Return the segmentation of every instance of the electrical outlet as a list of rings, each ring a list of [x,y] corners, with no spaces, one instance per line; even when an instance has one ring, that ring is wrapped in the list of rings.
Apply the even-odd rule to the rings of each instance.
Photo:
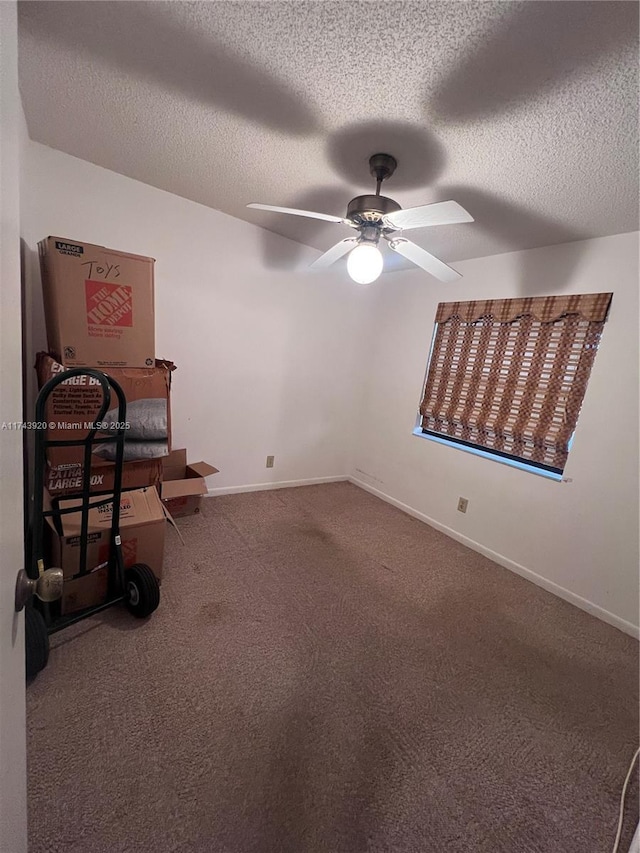
[[[274,461],[275,457],[272,455],[270,455],[266,457],[266,468],[273,468],[274,466]]]
[[[466,513],[469,501],[465,498],[463,497],[459,497],[458,505],[457,507],[458,511],[463,512],[461,513]]]

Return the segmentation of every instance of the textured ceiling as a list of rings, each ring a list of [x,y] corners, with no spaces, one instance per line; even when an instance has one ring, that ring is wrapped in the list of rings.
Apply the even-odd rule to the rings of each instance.
[[[411,232],[415,241],[447,262],[638,229],[638,4],[634,2],[404,2],[398,0],[258,2],[20,2],[20,84],[30,136],[37,141],[323,250],[351,232],[344,226],[245,209],[249,201],[304,208],[342,216],[351,197],[375,189],[366,161],[377,150],[394,154],[400,165],[382,191],[405,207],[452,198],[467,207],[477,222]],[[407,263],[393,254],[387,263]]]

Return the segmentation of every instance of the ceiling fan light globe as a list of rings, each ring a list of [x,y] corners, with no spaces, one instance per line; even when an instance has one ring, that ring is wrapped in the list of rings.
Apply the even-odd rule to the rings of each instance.
[[[382,272],[383,266],[383,258],[381,253],[376,246],[369,244],[360,244],[353,249],[349,254],[347,260],[347,270],[350,276],[356,283],[365,284],[371,283],[377,279]]]

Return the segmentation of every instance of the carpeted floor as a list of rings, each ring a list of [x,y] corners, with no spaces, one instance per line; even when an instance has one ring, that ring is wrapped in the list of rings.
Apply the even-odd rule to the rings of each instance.
[[[187,546],[170,530],[160,609],[142,624],[118,607],[54,636],[49,666],[28,689],[30,853],[366,853],[608,853],[613,845],[620,789],[638,739],[638,642],[551,595],[350,484],[338,483],[208,499],[200,515],[178,521]],[[638,814],[638,788],[634,777],[621,850],[627,851]]]

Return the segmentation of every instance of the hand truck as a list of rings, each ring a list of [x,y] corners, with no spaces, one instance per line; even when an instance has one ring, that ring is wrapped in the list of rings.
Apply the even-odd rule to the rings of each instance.
[[[27,539],[26,571],[19,576],[16,588],[16,610],[26,605],[25,620],[26,671],[28,680],[34,678],[47,664],[49,653],[49,636],[122,601],[134,616],[141,618],[149,616],[159,605],[159,584],[151,568],[142,562],[125,569],[119,528],[126,422],[126,398],[119,383],[104,373],[92,368],[71,368],[50,379],[40,390],[35,407],[35,442],[34,495],[31,534]],[[107,598],[104,602],[67,615],[61,615],[60,599],[63,588],[63,574],[60,568],[45,569],[45,518],[51,517],[58,534],[62,535],[61,516],[80,512],[79,570],[72,578],[82,578],[105,565],[94,567],[87,564],[89,533],[89,509],[112,504],[109,551],[107,563]],[[47,402],[57,386],[78,376],[88,376],[100,385],[102,401],[95,421],[89,422],[86,437],[52,441],[47,438]],[[64,496],[64,500],[74,499],[74,506],[59,508],[59,499],[53,499],[51,510],[43,506],[45,473],[48,447],[84,447],[81,491]],[[108,495],[90,492],[92,451],[94,443],[115,442],[114,485]],[[104,425],[104,417],[111,408],[112,390],[117,398],[117,421],[113,430]]]

